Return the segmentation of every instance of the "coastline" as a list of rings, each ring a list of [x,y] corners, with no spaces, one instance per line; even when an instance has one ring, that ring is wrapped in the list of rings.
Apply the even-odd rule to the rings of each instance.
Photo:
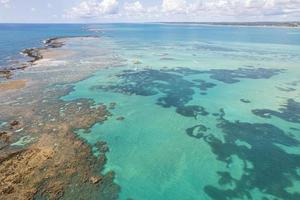
[[[92,67],[85,69],[85,73],[78,72],[70,67],[61,68],[60,62],[62,63],[78,53],[67,49],[61,49],[65,44],[74,40],[94,40],[99,42],[98,37],[73,37],[51,38],[45,41],[45,47],[33,49],[27,49],[22,52],[32,59],[22,65],[22,68],[11,69],[10,76],[0,83],[0,120],[6,123],[0,127],[0,199],[33,199],[38,197],[56,199],[63,196],[88,197],[95,200],[99,194],[109,199],[116,199],[120,190],[119,186],[114,183],[114,172],[101,173],[106,161],[105,151],[98,158],[93,155],[91,147],[78,138],[74,131],[80,129],[88,129],[98,122],[104,123],[111,115],[105,105],[96,105],[91,99],[84,99],[65,102],[59,98],[72,91],[72,83],[84,79],[103,66]]]
[[[19,70],[23,70],[31,65],[32,65],[39,60],[43,59],[44,56],[43,55],[42,51],[46,51],[52,48],[58,48],[63,46],[64,44],[63,42],[59,42],[58,39],[60,38],[51,38],[44,41],[44,47],[36,48],[28,48],[21,51],[20,54],[21,54],[29,58],[29,60],[20,64],[20,66],[12,67],[6,67],[2,69],[0,69],[0,78],[3,78],[8,79],[12,78],[14,72]]]
[[[20,62],[19,66],[10,67],[10,66],[0,69],[0,78],[9,79],[13,77],[14,72],[21,70],[23,70],[28,67],[34,65],[40,60],[44,58],[49,59],[54,59],[61,56],[66,56],[66,52],[65,51],[58,54],[49,55],[52,51],[50,50],[56,50],[57,53],[58,49],[64,46],[67,39],[76,38],[99,38],[99,36],[95,35],[88,35],[86,36],[66,36],[49,38],[43,41],[44,46],[43,47],[31,48],[27,48],[25,49],[20,51],[20,54],[24,55],[24,56],[29,58],[29,60],[21,63]]]
[[[282,23],[276,24],[264,24],[248,23],[250,24],[244,23],[209,23],[191,22],[160,22],[157,24],[174,25],[187,25],[200,26],[204,26],[223,27],[241,27],[252,28],[250,27],[257,28],[277,28],[296,29],[300,29],[300,23],[294,26],[290,25],[280,24]]]

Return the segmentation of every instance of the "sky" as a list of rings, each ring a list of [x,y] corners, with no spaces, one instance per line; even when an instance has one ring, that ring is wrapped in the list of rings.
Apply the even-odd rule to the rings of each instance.
[[[300,0],[0,0],[0,23],[94,23],[117,22],[211,22],[216,22],[233,21],[237,22],[250,21],[300,21]]]

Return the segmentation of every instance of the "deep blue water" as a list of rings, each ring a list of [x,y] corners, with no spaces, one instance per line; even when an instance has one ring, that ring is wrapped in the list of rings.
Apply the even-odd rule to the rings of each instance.
[[[240,42],[258,43],[295,44],[300,44],[299,29],[280,28],[246,27],[222,26],[214,26],[192,25],[159,24],[104,24],[100,25],[90,25],[89,27],[95,28],[99,27],[105,31],[109,31],[108,35],[113,37],[122,39],[126,38],[127,41],[130,41],[139,39],[155,41],[160,40],[166,41],[166,42],[174,40],[178,41],[182,41],[194,39],[198,41],[217,41]]]
[[[88,29],[101,29],[100,33],[105,36],[108,36],[121,43],[131,43],[137,40],[156,42],[185,41],[188,37],[189,42],[192,39],[205,42],[214,41],[241,42],[258,43],[283,44],[296,45],[300,44],[300,31],[297,29],[273,28],[238,27],[220,26],[206,26],[163,24],[92,24],[88,25],[78,24],[0,24],[0,69],[2,67],[19,56],[19,52],[25,48],[38,47],[42,46],[42,41],[51,37],[72,36],[78,36],[96,34],[96,33]]]
[[[19,57],[19,52],[26,48],[41,47],[43,40],[53,37],[70,36],[75,36],[91,34],[91,32],[88,32],[83,25],[75,24],[67,24],[69,25],[61,24],[0,24],[0,68],[7,64],[12,60]]]

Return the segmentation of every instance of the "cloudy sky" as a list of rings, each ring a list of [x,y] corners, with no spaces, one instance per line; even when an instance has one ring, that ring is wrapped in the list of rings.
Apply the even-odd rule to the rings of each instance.
[[[300,21],[300,0],[0,0],[0,22],[34,22],[38,23],[47,22],[92,22],[141,22],[176,21],[267,21]]]

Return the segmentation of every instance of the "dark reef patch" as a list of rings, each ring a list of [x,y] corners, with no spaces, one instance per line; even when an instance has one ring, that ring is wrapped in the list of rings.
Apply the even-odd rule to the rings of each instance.
[[[294,81],[286,83],[287,85],[292,86],[298,86],[300,84],[300,80],[295,80],[297,81]]]
[[[187,117],[197,117],[199,114],[204,116],[209,114],[203,107],[195,105],[187,105],[193,98],[194,94],[198,92],[202,95],[207,95],[207,90],[217,86],[216,84],[199,79],[188,80],[187,77],[191,78],[195,75],[206,74],[211,74],[211,78],[217,80],[227,83],[232,83],[239,82],[241,78],[260,79],[269,78],[281,72],[283,70],[247,67],[249,68],[241,68],[234,70],[228,70],[218,69],[206,71],[190,69],[191,68],[179,68],[171,69],[165,68],[160,70],[150,69],[145,69],[137,71],[133,70],[125,70],[119,74],[115,75],[121,80],[117,84],[105,85],[98,85],[91,88],[92,89],[98,89],[106,91],[111,91],[128,95],[151,96],[160,94],[157,100],[156,104],[166,108],[175,107],[177,113]],[[198,87],[201,91],[196,91]]]
[[[280,87],[275,87],[279,90],[285,92],[291,92],[297,90],[295,88],[287,87],[286,88]]]
[[[179,74],[186,76],[198,74],[210,74],[210,78],[216,80],[226,83],[230,84],[240,82],[240,79],[268,79],[285,71],[283,69],[261,68],[255,68],[251,66],[247,66],[249,67],[245,67],[236,69],[213,69],[205,71],[201,70],[196,70],[188,68],[165,69],[163,71],[167,72],[171,72]]]
[[[209,82],[207,82],[203,80],[201,80],[197,79],[193,81],[198,82],[200,83],[199,87],[201,91],[207,91],[207,90],[216,86],[218,86],[216,84]]]
[[[200,124],[186,129],[186,134],[191,137],[197,139],[202,139],[208,144],[218,160],[225,163],[228,169],[233,162],[233,155],[242,160],[243,166],[243,173],[240,179],[235,178],[226,170],[217,172],[219,176],[219,185],[207,185],[203,190],[213,199],[221,200],[224,199],[255,199],[250,192],[256,189],[267,195],[272,195],[277,198],[293,200],[300,199],[300,193],[289,193],[286,189],[293,186],[292,180],[300,180],[300,176],[297,171],[300,165],[300,156],[295,154],[290,154],[277,145],[292,147],[299,147],[299,141],[274,125],[265,123],[249,123],[237,121],[232,122],[225,119],[225,111],[221,108],[218,113],[212,113],[217,119],[217,126],[222,132],[224,136],[224,141],[209,132],[205,125]],[[243,79],[268,79],[284,71],[284,70],[247,67],[234,70],[217,69],[204,71],[185,68],[154,70],[155,69],[145,69],[138,71],[128,70],[116,75],[119,79],[119,82],[108,85],[97,85],[90,89],[109,91],[128,95],[151,96],[157,95],[156,104],[166,108],[175,108],[176,112],[182,116],[195,118],[209,115],[205,108],[200,105],[196,105],[191,102],[196,93],[206,92],[208,89],[218,86],[214,83],[210,83],[200,79],[195,79],[194,75],[209,74],[211,79],[230,84],[239,82]],[[267,110],[268,111],[253,111],[257,114],[262,113],[262,117],[269,117],[274,114],[290,121],[299,121],[299,103],[289,99],[288,105],[279,112]],[[245,103],[251,103],[246,99],[240,99]],[[223,189],[222,185],[229,189]],[[240,145],[244,143],[248,145]]]
[[[295,154],[289,154],[276,144],[292,147],[299,147],[299,141],[287,134],[276,126],[269,124],[238,122],[232,122],[225,120],[222,116],[219,120],[218,128],[220,128],[224,134],[224,142],[211,134],[203,137],[203,138],[211,148],[213,153],[217,156],[217,159],[225,163],[229,167],[232,162],[232,156],[236,156],[243,161],[243,168],[244,172],[239,180],[234,179],[228,171],[218,172],[220,177],[218,186],[207,185],[203,190],[213,199],[255,199],[251,195],[251,190],[256,189],[267,195],[272,195],[278,198],[293,200],[300,199],[300,192],[290,193],[285,189],[293,186],[292,180],[300,181],[300,175],[296,172],[300,165],[300,156]],[[234,186],[234,189],[221,189],[225,185]],[[240,141],[247,143],[250,147],[243,145],[236,145]]]
[[[237,52],[237,50],[230,48],[228,48],[224,47],[211,44],[197,44],[193,47],[198,50],[203,50],[215,52]]]
[[[247,99],[240,99],[241,102],[246,103],[251,103],[251,101]]]
[[[175,58],[167,57],[163,57],[159,59],[162,61],[172,61],[177,60]]]
[[[91,89],[101,89],[107,91],[112,91],[129,95],[151,96],[159,94],[164,94],[158,98],[156,104],[166,108],[174,107],[177,109],[177,113],[190,117],[195,117],[199,114],[205,114],[206,112],[203,107],[197,106],[186,106],[186,104],[192,100],[195,93],[194,88],[199,86],[198,84],[185,80],[183,74],[170,72],[163,70],[144,69],[140,71],[127,70],[122,73],[117,75],[121,80],[118,84],[114,85],[102,86],[96,86]]]
[[[271,116],[275,116],[280,118],[286,121],[294,123],[300,123],[300,102],[296,102],[296,101],[292,99],[288,99],[287,102],[287,104],[283,105],[282,106],[279,110],[280,111],[276,111],[268,109],[256,109],[252,110],[252,113],[258,116],[265,118],[271,118]]]
[[[197,138],[198,139],[203,138],[208,129],[207,127],[201,124],[199,125],[197,125],[193,127],[186,129],[187,136],[188,134],[191,137]]]
[[[240,82],[240,79],[268,79],[282,72],[283,72],[283,70],[277,69],[257,68],[239,68],[235,70],[221,69],[213,69],[208,71],[204,71],[201,73],[205,73],[210,74],[210,78],[226,83],[230,84]]]
[[[197,118],[198,115],[205,116],[207,116],[209,114],[206,110],[205,112],[205,108],[201,106],[191,105],[187,106],[178,107],[176,110],[177,113],[186,117],[192,117]]]

